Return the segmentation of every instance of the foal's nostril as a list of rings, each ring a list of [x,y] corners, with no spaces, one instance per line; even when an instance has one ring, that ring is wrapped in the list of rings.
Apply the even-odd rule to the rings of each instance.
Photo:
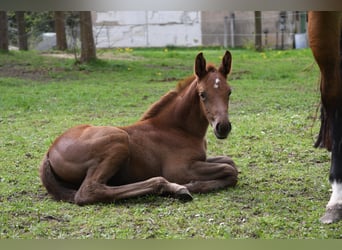
[[[223,138],[227,137],[228,133],[230,132],[232,127],[230,122],[224,123],[217,123],[215,130],[216,130],[217,134],[218,136],[219,134],[219,137]]]

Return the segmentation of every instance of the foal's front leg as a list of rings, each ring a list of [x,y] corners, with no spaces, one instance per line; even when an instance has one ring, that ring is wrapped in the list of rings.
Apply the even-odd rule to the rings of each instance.
[[[207,158],[206,162],[217,163],[225,163],[230,165],[236,168],[236,166],[234,162],[230,157],[226,156],[216,156],[218,157],[213,157]]]
[[[196,162],[190,166],[190,173],[192,181],[185,185],[190,192],[199,193],[204,193],[223,188],[228,187],[232,187],[236,185],[237,181],[238,172],[233,161],[230,157],[215,157],[211,158],[208,158],[207,161],[200,161]]]

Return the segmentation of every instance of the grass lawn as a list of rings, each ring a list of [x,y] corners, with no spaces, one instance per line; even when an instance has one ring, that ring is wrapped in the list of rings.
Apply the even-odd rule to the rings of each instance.
[[[218,64],[225,52],[221,48],[195,48],[189,49],[161,48],[157,49],[118,49],[98,51],[99,60],[88,65],[74,65],[73,59],[61,58],[59,53],[43,54],[32,52],[11,52],[0,56],[0,238],[64,238],[107,238],[114,239],[179,238],[183,239],[196,238],[260,238],[265,239],[342,238],[341,222],[330,225],[320,224],[319,219],[323,214],[330,195],[328,176],[331,156],[324,150],[312,148],[319,126],[317,109],[319,102],[318,80],[319,74],[310,50],[268,51],[262,53],[246,50],[232,50],[233,66],[229,81],[233,88],[230,106],[230,117],[233,129],[227,140],[217,140],[209,127],[207,136],[208,142],[208,155],[231,155],[241,171],[237,187],[208,194],[195,194],[192,202],[182,203],[175,199],[155,196],[147,196],[110,204],[101,204],[80,207],[76,205],[53,201],[41,184],[38,174],[38,167],[44,154],[54,139],[69,127],[84,123],[99,125],[127,125],[136,121],[150,105],[175,86],[179,80],[192,74],[194,59],[198,51],[203,51],[207,61]]]

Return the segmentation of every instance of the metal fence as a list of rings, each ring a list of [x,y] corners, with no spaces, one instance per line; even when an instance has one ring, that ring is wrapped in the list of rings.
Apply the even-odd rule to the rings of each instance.
[[[253,11],[130,11],[109,11],[107,12],[93,12],[93,29],[96,45],[99,48],[132,47],[197,46],[208,46],[241,47],[249,48],[254,46],[255,32],[255,17]],[[290,11],[263,11],[261,16],[262,22],[262,39],[263,47],[282,49],[307,46],[306,37],[306,12]],[[46,50],[55,47],[55,38],[53,24],[53,20],[43,19],[40,24],[35,23],[35,27],[46,27],[42,30],[27,26],[27,32],[30,49]],[[78,21],[74,14],[68,14],[66,24],[69,48],[79,47],[79,36]],[[16,25],[12,23],[9,28],[10,38],[10,44],[14,49],[17,45],[16,35],[17,31]]]

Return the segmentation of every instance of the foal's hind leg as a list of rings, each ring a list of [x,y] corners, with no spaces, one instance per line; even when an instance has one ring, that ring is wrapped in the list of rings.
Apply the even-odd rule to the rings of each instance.
[[[129,155],[128,145],[123,144],[119,144],[112,147],[111,152],[121,152],[116,155],[104,160],[97,166],[88,170],[87,175],[78,191],[77,192],[75,198],[75,203],[80,205],[89,204],[100,202],[114,202],[112,201],[128,198],[149,194],[162,194],[166,193],[175,195],[179,199],[187,201],[193,199],[186,187],[173,183],[168,182],[164,177],[156,177],[148,179],[144,181],[118,186],[108,186],[107,183],[110,178],[116,174],[120,167],[124,167],[127,163]]]
[[[159,195],[167,193],[168,194],[173,194],[177,198],[184,201],[189,201],[193,199],[187,188],[183,186],[173,183],[168,182],[165,178],[161,177],[154,177],[144,181],[118,186],[109,186],[105,184],[97,183],[93,183],[82,191],[83,194],[81,199],[81,195],[77,196],[76,201],[78,205],[90,204],[98,202],[112,202],[117,200],[136,197],[148,194],[157,194]]]

